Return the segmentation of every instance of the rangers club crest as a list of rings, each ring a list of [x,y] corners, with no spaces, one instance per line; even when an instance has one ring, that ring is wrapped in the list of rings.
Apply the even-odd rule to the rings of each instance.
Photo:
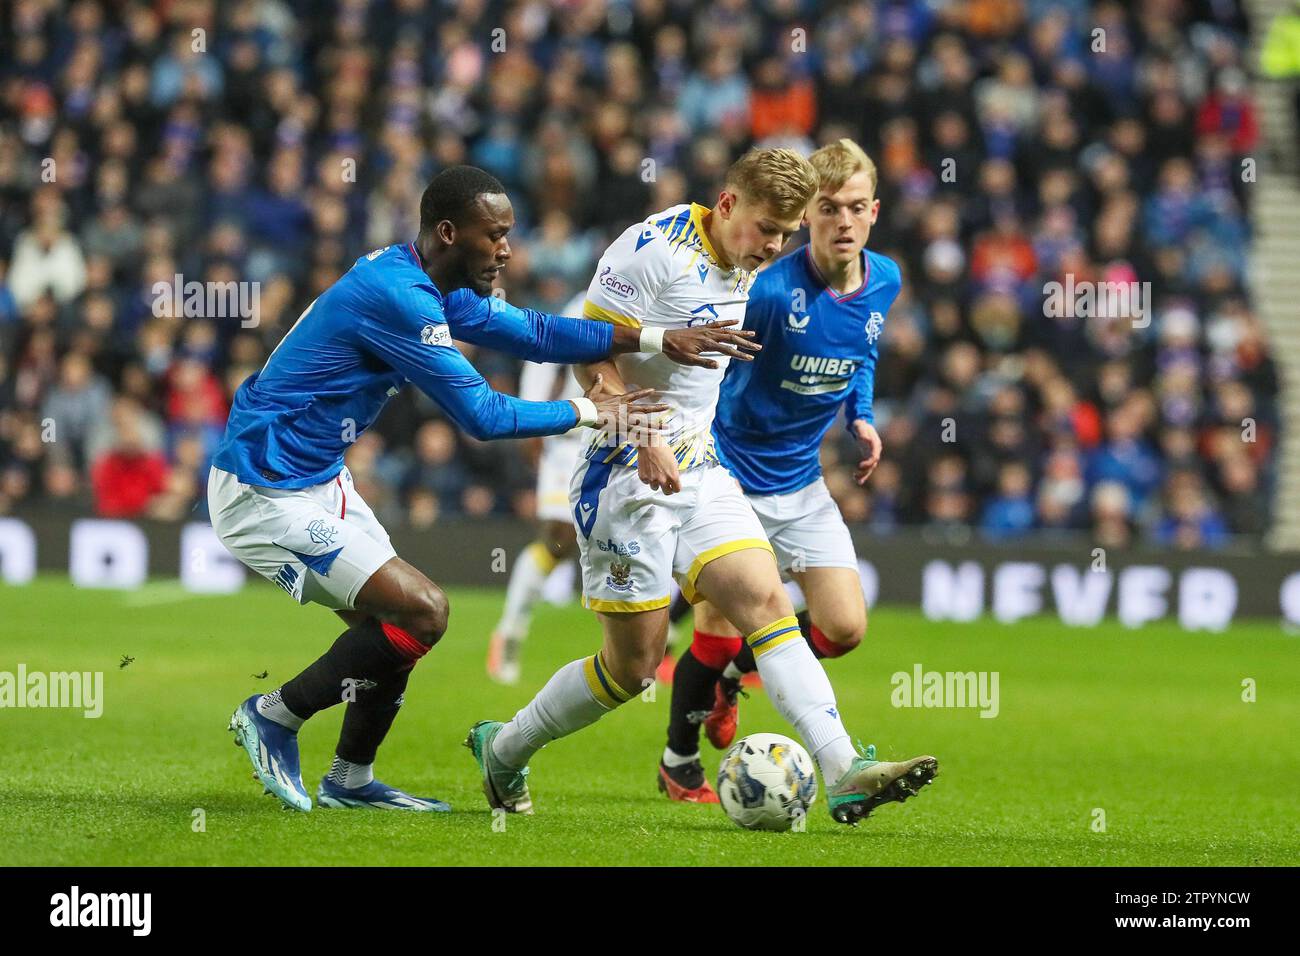
[[[338,534],[338,528],[328,524],[322,519],[314,519],[307,527],[307,531],[313,543],[323,547],[330,547]]]
[[[882,313],[877,311],[872,311],[865,326],[865,332],[867,340],[869,344],[875,344],[880,336],[883,329],[884,317]]]

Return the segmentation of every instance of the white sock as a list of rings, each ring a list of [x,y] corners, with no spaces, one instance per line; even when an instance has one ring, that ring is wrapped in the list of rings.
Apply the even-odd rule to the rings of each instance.
[[[815,657],[800,632],[794,616],[774,622],[748,636],[747,640],[754,649],[759,672],[770,700],[782,716],[795,727],[819,767],[828,786],[838,782],[857,755],[838,712],[833,689],[824,668]]]
[[[505,604],[497,629],[509,639],[521,641],[526,637],[530,623],[532,610],[541,598],[546,580],[558,562],[540,541],[535,541],[523,550],[516,561],[508,582]]]
[[[536,752],[551,741],[570,734],[593,723],[630,697],[608,675],[599,654],[589,658],[571,662],[557,671],[539,693],[499,731],[493,741],[493,752],[507,767],[522,768]]]
[[[736,681],[741,680],[744,674],[736,665],[734,660],[728,663],[723,672],[723,676],[728,679]]]
[[[688,756],[683,756],[678,754],[666,747],[662,759],[666,767],[676,767],[688,764],[700,759],[698,750]]]
[[[262,695],[258,700],[256,706],[259,714],[295,732],[299,730],[304,721],[285,706],[281,699],[281,689],[277,689],[271,693]]]
[[[366,785],[374,780],[373,769],[373,764],[361,764],[353,763],[335,755],[328,774],[329,779],[334,783],[346,789],[357,789]]]

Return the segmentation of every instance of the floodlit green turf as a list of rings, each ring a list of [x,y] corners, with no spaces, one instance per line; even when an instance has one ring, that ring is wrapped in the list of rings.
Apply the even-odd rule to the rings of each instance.
[[[246,758],[225,729],[232,708],[251,691],[272,689],[319,653],[341,628],[321,608],[301,608],[267,585],[230,597],[193,597],[164,582],[130,594],[77,590],[56,579],[0,590],[0,671],[103,670],[106,708],[98,720],[65,710],[0,710],[4,744],[0,788],[0,864],[178,865],[427,864],[871,864],[1278,865],[1300,861],[1295,789],[1300,776],[1300,645],[1273,623],[1243,624],[1224,634],[1185,634],[1171,625],[1075,631],[1044,619],[1016,625],[935,625],[913,611],[877,609],[864,647],[829,667],[849,729],[893,759],[929,752],[940,758],[941,774],[918,800],[884,807],[856,830],[832,823],[820,796],[805,833],[757,834],[735,828],[717,807],[672,805],[657,793],[653,781],[668,714],[668,691],[652,702],[633,701],[591,729],[547,747],[533,763],[534,817],[507,817],[505,832],[495,832],[463,737],[474,719],[509,716],[562,664],[597,647],[596,620],[578,607],[539,609],[519,688],[494,687],[483,675],[483,656],[500,595],[455,591],[450,633],[413,674],[405,705],[377,766],[386,782],[452,801],[453,815],[316,810],[309,815],[284,812],[251,780]],[[918,664],[928,670],[999,671],[1000,714],[983,720],[974,710],[894,709],[889,675]],[[312,792],[331,755],[341,715],[340,707],[315,718],[302,733],[305,779]],[[741,731],[790,732],[760,691],[742,705]],[[1242,702],[1244,678],[1257,681],[1257,702]],[[206,815],[206,832],[193,829],[196,807]],[[1105,832],[1093,832],[1096,808],[1105,813]],[[706,766],[715,771],[718,757],[704,742]]]

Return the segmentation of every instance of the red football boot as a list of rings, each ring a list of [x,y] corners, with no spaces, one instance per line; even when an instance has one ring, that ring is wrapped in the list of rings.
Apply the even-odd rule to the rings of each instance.
[[[674,801],[696,803],[719,803],[718,795],[705,776],[702,765],[698,760],[676,767],[668,767],[661,760],[657,777],[659,790]]]
[[[715,702],[712,710],[703,722],[704,730],[711,744],[718,749],[725,749],[731,746],[735,738],[738,724],[738,696],[749,697],[738,682],[722,675],[715,685]]]
[[[671,687],[676,664],[675,658],[668,651],[656,670],[655,681],[661,687]]]

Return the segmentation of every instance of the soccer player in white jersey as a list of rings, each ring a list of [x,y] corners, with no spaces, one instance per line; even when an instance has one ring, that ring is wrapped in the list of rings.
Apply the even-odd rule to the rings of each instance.
[[[854,823],[913,775],[930,773],[936,761],[928,755],[900,763],[879,762],[856,752],[843,725],[827,675],[804,641],[762,527],[734,478],[718,464],[710,429],[727,360],[721,355],[714,367],[677,370],[655,360],[604,362],[579,367],[579,382],[593,382],[598,374],[606,387],[621,390],[627,381],[655,388],[670,412],[665,441],[638,448],[596,438],[572,480],[571,497],[578,534],[585,606],[597,611],[605,637],[597,654],[565,665],[509,723],[487,720],[476,723],[465,740],[479,764],[489,805],[510,812],[532,812],[527,763],[542,746],[591,724],[648,686],[665,651],[672,576],[692,602],[707,598],[743,632],[773,703],[803,738],[826,780],[832,817]],[[775,256],[798,226],[820,182],[811,164],[791,149],[752,150],[730,167],[714,208],[692,204],[673,207],[629,228],[605,251],[589,289],[584,316],[618,325],[665,331],[715,319],[742,318],[754,271]]]
[[[576,428],[563,434],[543,437],[536,486],[536,514],[541,524],[540,535],[517,556],[510,574],[502,615],[490,638],[486,669],[490,679],[511,686],[519,681],[521,648],[528,635],[533,607],[541,600],[545,582],[559,565],[577,555],[576,534],[569,501],[569,484],[584,449],[584,429]],[[520,377],[520,398],[530,401],[567,400],[584,394],[570,366],[525,362]],[[581,317],[586,294],[584,290],[567,304],[561,314]]]

